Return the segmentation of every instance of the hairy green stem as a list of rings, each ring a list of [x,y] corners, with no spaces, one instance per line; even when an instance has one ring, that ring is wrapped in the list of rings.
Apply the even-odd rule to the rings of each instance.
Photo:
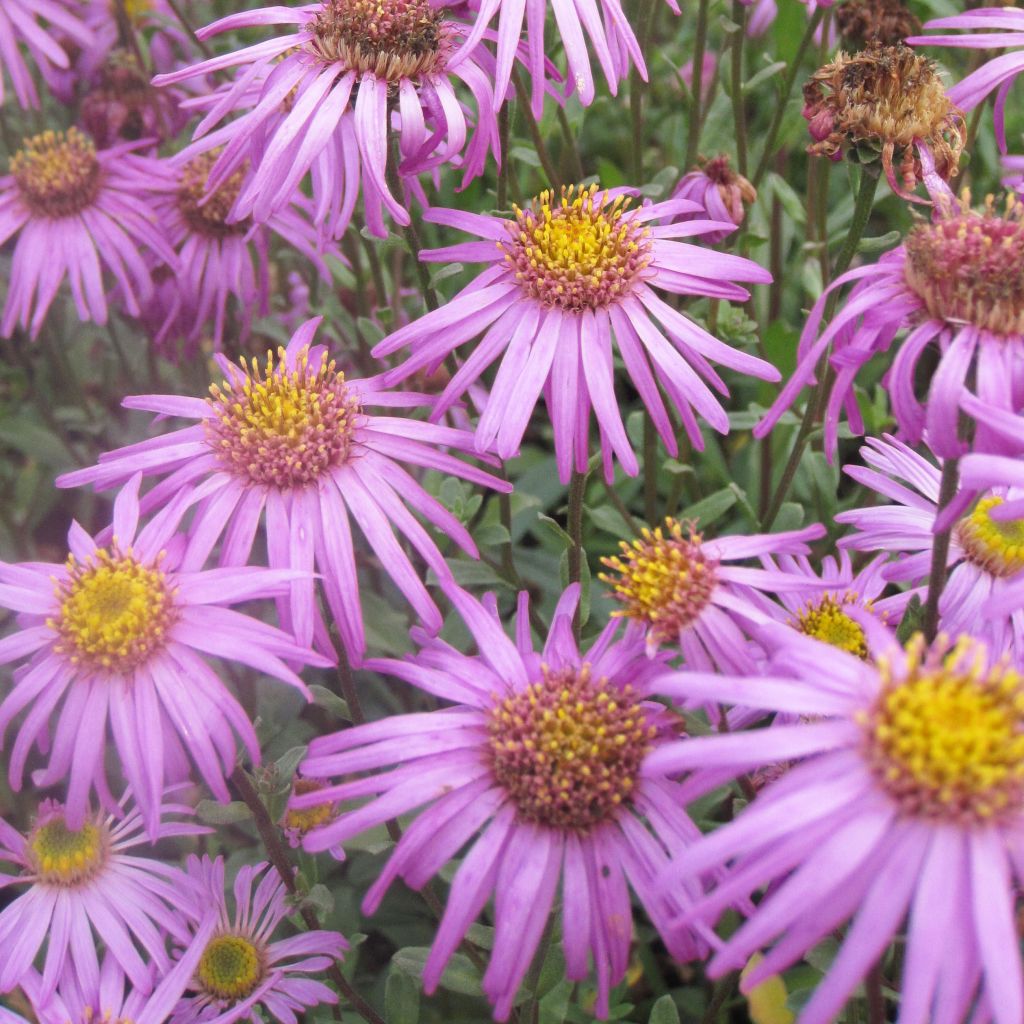
[[[730,79],[736,141],[737,169],[738,173],[745,176],[747,172],[747,134],[746,111],[743,89],[743,55],[747,18],[747,7],[739,0],[733,0],[732,9],[732,20],[738,27],[734,34],[731,50],[731,72]]]
[[[953,525],[952,523],[942,531],[934,535],[932,554],[923,619],[923,631],[926,639],[930,644],[937,636],[939,616],[939,603],[947,578],[947,563]],[[959,480],[959,458],[944,460],[937,506],[937,513],[941,513],[956,496]]]
[[[518,102],[520,106],[536,151],[550,186],[554,189],[559,189],[563,183],[561,176],[548,150],[537,121],[532,110],[529,93],[519,70],[516,66],[511,74]]]
[[[707,38],[709,4],[709,0],[699,0],[693,55],[690,118],[684,167],[684,172],[689,170],[695,165],[698,155],[703,115],[702,110],[702,87],[703,69]]]

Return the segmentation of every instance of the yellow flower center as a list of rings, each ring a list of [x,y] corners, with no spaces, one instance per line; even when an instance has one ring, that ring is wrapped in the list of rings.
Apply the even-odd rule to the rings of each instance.
[[[17,184],[23,200],[32,213],[42,217],[57,218],[72,216],[93,203],[100,188],[101,170],[93,143],[75,127],[65,132],[47,131],[24,140],[23,147],[11,158],[10,171]]]
[[[61,606],[58,616],[48,624],[60,634],[55,650],[88,667],[124,672],[130,671],[164,646],[167,633],[176,616],[172,592],[162,571],[141,565],[131,554],[102,549],[89,561],[80,565],[72,555],[67,560],[68,578],[57,585],[57,596]]]
[[[603,558],[602,563],[618,575],[601,574],[599,578],[613,587],[613,596],[625,606],[612,614],[634,618],[649,625],[651,638],[659,643],[677,641],[679,632],[696,620],[709,603],[716,584],[715,563],[702,549],[702,536],[694,532],[692,526],[667,517],[664,531],[660,527],[652,531],[644,527],[641,537],[630,543],[620,542],[622,557]]]
[[[325,0],[314,24],[313,51],[322,59],[332,63],[338,62],[348,69],[358,72],[370,72],[394,85],[405,79],[414,79],[442,72],[447,58],[449,28],[444,19],[444,8],[434,8],[428,0]]]
[[[217,417],[206,421],[209,441],[226,466],[249,481],[284,488],[305,486],[348,459],[359,408],[358,399],[350,393],[334,361],[321,361],[317,370],[310,369],[308,348],[299,353],[294,370],[286,370],[284,349],[279,349],[277,364],[269,351],[264,368],[253,359],[250,364],[240,361],[246,377],[240,382],[224,381],[220,387],[211,386],[211,403]]]
[[[560,199],[551,191],[545,191],[525,210],[515,207],[516,220],[508,222],[509,239],[498,243],[505,256],[505,262],[528,295],[546,306],[558,306],[573,313],[607,306],[626,297],[651,261],[649,231],[628,215],[629,197],[610,198],[595,185],[578,188],[574,185],[562,189]]]
[[[642,761],[656,733],[631,686],[617,687],[604,678],[594,680],[587,665],[579,669],[550,670],[542,666],[542,678],[519,693],[501,701],[489,712],[490,756],[495,779],[507,790],[522,819],[551,827],[585,832],[615,815],[632,794]]]
[[[211,939],[201,956],[197,971],[199,983],[205,992],[223,1000],[240,1000],[250,995],[261,981],[265,972],[263,952],[247,938],[237,934],[224,934]]]
[[[828,595],[816,602],[809,602],[805,609],[798,613],[793,624],[800,632],[866,660],[868,653],[864,629],[842,609],[842,604],[852,603],[855,598],[853,594],[846,594],[838,602],[833,595]]]
[[[247,218],[229,224],[227,219],[240,193],[246,170],[245,165],[232,175],[204,202],[210,172],[219,155],[219,149],[196,156],[186,164],[182,171],[178,191],[178,206],[182,216],[191,229],[200,234],[216,238],[245,233],[249,228],[251,221]]]
[[[73,886],[89,881],[106,862],[107,850],[107,838],[104,828],[88,821],[78,830],[68,829],[63,815],[51,818],[35,828],[28,838],[27,845],[29,861],[42,882],[52,885]]]
[[[1024,333],[1024,206],[1012,194],[1008,197],[1004,216],[997,215],[991,196],[981,212],[970,210],[969,194],[965,192],[958,212],[933,222],[921,222],[910,231],[905,242],[906,257],[904,274],[908,285],[924,303],[930,316],[940,320],[968,323],[1000,335]]]
[[[312,807],[302,809],[288,808],[283,821],[284,828],[302,836],[332,820],[335,816],[335,805],[329,801]],[[324,788],[324,784],[314,779],[296,779],[293,785],[293,795],[300,795],[318,791]]]
[[[990,511],[1003,503],[1003,499],[997,496],[990,496],[979,501],[974,510],[957,524],[956,535],[965,552],[967,559],[993,576],[1000,577],[1012,576],[1024,570],[1024,520],[1016,519],[1001,521],[992,518]]]
[[[867,758],[881,784],[907,813],[929,818],[984,823],[1020,809],[1024,801],[1024,677],[1003,663],[986,670],[983,651],[965,636],[952,650],[940,643],[926,653],[920,636],[907,645],[905,677],[897,679],[886,661],[879,661],[883,684],[874,707],[864,717]]]

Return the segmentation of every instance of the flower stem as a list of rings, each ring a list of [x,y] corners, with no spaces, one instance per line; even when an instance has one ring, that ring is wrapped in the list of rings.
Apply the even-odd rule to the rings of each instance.
[[[583,509],[587,475],[573,470],[569,486],[567,519],[568,531],[571,541],[568,551],[568,575],[570,585],[581,581],[584,554],[582,541]],[[573,624],[578,642],[580,627],[579,608],[577,608]]]
[[[300,895],[295,879],[294,869],[277,828],[258,793],[243,768],[239,764],[232,774],[230,780],[234,789],[252,813],[256,827],[268,857],[289,894],[293,896]],[[360,1016],[369,1024],[385,1024],[384,1020],[343,975],[336,962],[327,971],[327,975]],[[321,928],[317,913],[308,905],[300,904],[299,911],[308,929],[312,931]]]
[[[927,593],[923,619],[923,631],[927,642],[931,643],[935,638],[938,630],[939,602],[947,577],[947,562],[953,525],[951,522],[942,532],[936,534],[934,538]],[[959,482],[959,458],[946,459],[943,464],[937,508],[938,516],[956,496]]]
[[[177,0],[167,0],[169,6],[175,17],[206,59],[212,58],[215,54],[206,42],[197,35],[196,31],[188,19]]]
[[[809,397],[792,449],[761,525],[762,531],[768,532],[779,513],[793,482],[808,440],[818,421],[832,380],[832,373],[826,357],[825,364],[818,383]],[[849,267],[869,219],[879,179],[878,170],[864,166],[861,170],[861,177],[850,227],[833,269],[833,279],[838,277]],[[828,322],[834,313],[840,295],[837,287],[828,295],[823,316],[823,324]],[[770,435],[762,443],[771,444]]]
[[[498,174],[497,191],[497,206],[499,210],[506,210],[508,202],[508,193],[509,165],[510,113],[509,103],[506,101],[501,104],[498,115],[499,149],[501,156],[501,162]]]
[[[732,20],[737,25],[731,50],[731,86],[736,142],[737,166],[738,173],[745,176],[747,172],[747,135],[746,112],[743,93],[743,52],[746,29],[747,9],[740,0],[733,0],[732,9]]]
[[[573,178],[579,183],[584,177],[584,171],[580,151],[570,123],[564,109],[561,105],[556,105],[556,115],[562,132],[566,150],[572,158],[573,170]]]
[[[690,113],[690,119],[684,168],[684,173],[688,171],[695,165],[698,154],[702,121],[702,89],[703,69],[707,38],[709,0],[699,0],[693,55],[693,64]]]
[[[653,420],[649,412],[645,410],[643,425],[643,481],[645,516],[649,525],[653,527],[658,517],[657,500],[658,494],[657,434]]]
[[[551,188],[558,190],[563,183],[559,172],[546,146],[538,124],[532,110],[529,94],[518,68],[513,68],[512,78],[518,102],[522,110],[535,149]]]
[[[815,9],[809,20],[804,34],[784,79],[781,95],[778,97],[775,112],[766,137],[764,149],[752,182],[755,190],[764,176],[774,151],[775,143],[805,54],[823,17],[826,8],[820,6]]]
[[[643,164],[644,130],[643,101],[650,82],[642,77],[638,69],[634,65],[630,75],[630,110],[632,130],[632,174],[633,184],[638,187],[643,183]],[[638,43],[642,53],[648,52],[658,0],[641,0],[637,14],[639,28]]]
[[[700,1024],[715,1024],[724,1006],[735,990],[739,976],[738,971],[732,971],[716,981],[708,1004]]]

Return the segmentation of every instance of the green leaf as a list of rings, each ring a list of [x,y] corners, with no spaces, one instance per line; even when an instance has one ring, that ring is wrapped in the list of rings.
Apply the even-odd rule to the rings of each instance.
[[[799,529],[803,525],[806,511],[803,505],[795,502],[784,502],[780,508],[773,528],[773,532],[782,532]]]
[[[388,1024],[416,1024],[419,1018],[420,996],[420,985],[416,978],[408,973],[393,961],[387,980],[385,990],[385,1018]]]
[[[539,1024],[561,1024],[565,1021],[569,1006],[569,1001],[574,984],[564,978],[542,997],[538,1002],[539,1016]]]
[[[429,281],[430,287],[435,288],[445,280],[458,275],[465,269],[462,263],[453,263],[445,266],[438,270],[430,277]]]
[[[212,825],[225,825],[237,823],[246,820],[252,816],[250,810],[244,802],[236,801],[225,804],[211,800],[201,800],[196,807],[196,814],[200,821]]]
[[[589,521],[599,529],[623,540],[631,540],[634,536],[634,532],[628,525],[620,512],[613,505],[606,504],[594,508],[584,507]]]
[[[778,74],[785,69],[786,65],[784,61],[777,61],[768,65],[757,72],[742,85],[742,92],[745,94],[749,93],[758,88],[764,82]]]
[[[560,545],[567,548],[573,545],[573,540],[569,533],[553,518],[542,513],[537,513],[537,522],[554,538],[558,541]]]
[[[511,539],[509,532],[502,523],[489,523],[480,527],[474,535],[474,539],[480,547],[494,547],[509,543]]]
[[[305,757],[308,749],[306,745],[291,747],[275,764],[276,770],[282,783],[290,782],[299,764]],[[344,704],[344,700],[339,702]]]
[[[327,710],[337,717],[347,721],[352,721],[350,710],[345,700],[324,686],[317,684],[310,684],[309,689],[313,696],[315,704]]]
[[[464,995],[481,996],[480,974],[466,956],[456,953],[452,957],[440,980],[441,988]],[[429,953],[429,947],[406,947],[393,954],[392,964],[413,977],[422,978],[423,969]]]
[[[671,995],[665,994],[656,1001],[651,1011],[648,1024],[680,1024],[680,1017],[678,1009]]]
[[[682,520],[695,520],[699,531],[716,521],[737,503],[737,493],[732,489],[727,487],[715,492],[698,502],[686,508],[678,518]]]
[[[330,915],[334,908],[334,897],[330,890],[327,886],[321,883],[317,883],[305,894],[303,902],[313,907],[319,917],[323,918]]]
[[[924,620],[924,607],[918,595],[914,595],[909,602],[897,629],[897,639],[900,644],[905,644],[916,632],[923,630]]]

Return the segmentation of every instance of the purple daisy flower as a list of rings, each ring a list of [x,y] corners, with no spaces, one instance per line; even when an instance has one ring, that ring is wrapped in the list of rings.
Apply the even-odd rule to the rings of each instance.
[[[1014,412],[1021,411],[1024,392],[1024,281],[1019,273],[1024,254],[1024,205],[1009,197],[1004,215],[997,214],[990,201],[982,212],[972,211],[966,203],[949,205],[931,222],[921,221],[911,229],[903,245],[883,255],[877,264],[848,271],[829,286],[815,305],[802,333],[797,368],[764,418],[754,428],[755,437],[765,437],[804,387],[812,383],[820,362],[830,349],[835,376],[825,416],[826,452],[834,457],[840,414],[844,411],[853,432],[864,430],[853,387],[858,373],[874,355],[888,351],[899,332],[906,330],[884,381],[902,437],[910,443],[919,443],[927,430],[930,447],[944,459],[959,455],[966,447],[958,435],[959,414],[972,376],[981,404]],[[939,350],[939,367],[932,373],[927,402],[919,402],[914,386],[919,359],[931,343]],[[832,290],[854,283],[848,298],[823,331],[823,312]],[[977,450],[1002,450],[1004,444],[980,422],[972,446]]]
[[[24,108],[39,106],[39,96],[31,69],[19,47],[23,44],[42,75],[47,81],[60,69],[68,69],[69,56],[57,37],[64,36],[80,47],[87,48],[96,43],[92,33],[76,12],[85,13],[83,5],[52,0],[4,0],[0,13],[0,107],[5,99],[4,79],[9,79],[19,105]]]
[[[306,1010],[318,1004],[335,1004],[339,1000],[335,992],[311,975],[321,974],[343,955],[349,944],[339,933],[320,930],[306,931],[290,938],[273,940],[273,934],[284,918],[295,912],[288,902],[285,886],[267,863],[239,868],[233,887],[235,913],[229,912],[225,890],[224,858],[190,857],[185,868],[192,883],[195,902],[190,908],[194,920],[208,907],[216,907],[218,922],[212,934],[204,941],[198,936],[185,940],[185,950],[200,944],[202,950],[186,995],[177,1005],[171,1017],[172,1024],[192,1024],[216,1020],[217,1024],[227,1024],[244,1019],[259,1023],[261,1009],[283,1024],[293,1024]]]
[[[267,315],[270,289],[268,255],[271,232],[284,240],[293,249],[311,262],[325,282],[331,282],[331,273],[321,254],[317,230],[313,225],[309,201],[298,192],[293,193],[292,202],[271,215],[265,225],[253,226],[247,219],[235,220],[229,216],[246,178],[245,164],[210,196],[206,183],[217,155],[211,151],[192,158],[180,166],[176,192],[162,197],[155,207],[171,243],[179,254],[180,270],[174,278],[177,294],[155,339],[157,346],[167,343],[171,331],[184,329],[186,343],[195,346],[211,318],[214,322],[212,338],[215,348],[220,349],[228,313],[228,301],[233,297],[237,304],[240,338],[247,337],[253,317]],[[324,254],[345,262],[335,246],[330,246]]]
[[[303,644],[334,652],[317,607],[314,568],[320,569],[325,595],[350,660],[359,661],[366,648],[351,525],[353,519],[387,573],[429,629],[439,629],[443,619],[391,526],[402,533],[441,579],[451,574],[434,541],[410,511],[410,507],[475,558],[478,552],[465,527],[400,464],[432,469],[500,490],[510,490],[509,484],[457,458],[441,448],[472,449],[472,434],[412,419],[367,414],[364,407],[404,408],[430,404],[428,396],[383,390],[378,379],[347,380],[321,346],[310,347],[320,318],[301,326],[276,361],[269,352],[265,369],[255,361],[236,366],[217,356],[226,380],[206,399],[153,395],[126,399],[126,407],[198,420],[195,425],[104,455],[98,466],[58,478],[59,487],[90,483],[102,488],[121,484],[137,472],[166,476],[142,501],[147,511],[182,496],[198,503],[183,561],[185,569],[201,568],[222,534],[221,566],[243,566],[249,560],[264,510],[270,568],[291,571],[292,586],[277,603],[282,624]]]
[[[373,912],[396,877],[418,890],[469,842],[473,842],[452,880],[446,909],[424,969],[425,991],[433,992],[452,953],[493,894],[495,947],[481,986],[504,1021],[535,954],[561,879],[563,907],[563,942],[569,979],[584,979],[593,958],[598,988],[596,1014],[607,1015],[609,989],[621,979],[628,965],[632,929],[631,886],[657,927],[682,910],[701,888],[696,882],[653,899],[652,885],[672,854],[687,846],[699,832],[681,809],[678,786],[645,770],[649,754],[674,733],[673,716],[649,698],[648,681],[664,659],[648,659],[641,630],[632,624],[618,637],[615,622],[606,627],[585,654],[578,650],[571,628],[580,588],[573,584],[560,599],[542,652],[533,648],[525,594],[520,596],[514,642],[505,635],[493,597],[483,605],[459,590],[450,594],[480,653],[465,656],[442,641],[419,635],[421,652],[405,661],[382,660],[366,663],[455,705],[438,711],[392,717],[312,741],[303,771],[312,775],[360,777],[291,800],[300,809],[326,797],[341,800],[370,796],[371,801],[308,833],[303,845],[316,853],[386,821],[430,804],[406,830],[364,901],[364,911]],[[698,934],[681,930],[668,941],[671,953],[682,961],[702,955],[706,947]]]
[[[684,175],[675,188],[674,196],[694,202],[701,208],[699,213],[685,213],[675,219],[680,222],[706,218],[739,226],[745,218],[745,204],[749,205],[756,201],[757,193],[749,181],[730,167],[729,158],[724,154],[709,160],[701,160],[698,168]],[[725,231],[708,231],[704,237],[709,244],[714,245],[725,239],[732,229]]]
[[[820,523],[795,531],[773,534],[725,536],[706,541],[693,525],[667,518],[664,528],[646,529],[632,543],[620,542],[622,556],[601,559],[614,575],[601,574],[600,579],[612,586],[612,596],[624,606],[612,615],[626,617],[644,626],[647,648],[652,653],[663,645],[678,646],[687,665],[700,670],[753,671],[763,657],[760,647],[750,636],[751,626],[771,622],[775,609],[767,594],[804,593],[815,585],[809,580],[774,567],[755,568],[727,563],[772,555],[808,555],[808,543],[826,535]],[[820,582],[818,593],[828,584]]]
[[[182,493],[140,531],[138,492],[141,474],[136,474],[115,498],[111,541],[103,547],[74,522],[68,536],[70,554],[66,563],[0,563],[0,605],[18,613],[18,630],[0,642],[0,665],[31,657],[14,675],[14,686],[0,704],[0,738],[17,714],[27,709],[8,763],[10,785],[18,792],[22,786],[26,760],[34,744],[49,755],[47,768],[33,774],[33,784],[44,787],[68,780],[67,815],[70,828],[81,827],[93,789],[107,806],[113,805],[108,786],[104,739],[108,728],[121,765],[151,835],[156,835],[166,775],[177,776],[191,759],[216,797],[229,800],[225,779],[236,765],[236,733],[255,763],[260,758],[256,733],[244,709],[205,660],[204,655],[237,662],[286,683],[311,700],[305,684],[286,663],[326,666],[331,662],[300,645],[281,630],[231,609],[230,605],[258,598],[282,596],[300,572],[233,567],[207,571],[182,566],[184,538],[174,532],[192,494]]]
[[[0,334],[9,338],[17,324],[37,336],[61,283],[67,278],[80,320],[106,324],[108,313],[103,270],[108,271],[119,287],[126,310],[134,316],[153,289],[149,270],[141,251],[150,250],[158,259],[177,267],[176,255],[164,238],[151,207],[153,196],[174,187],[164,163],[130,152],[140,144],[130,143],[97,152],[93,143],[74,127],[65,132],[48,131],[28,139],[11,160],[10,174],[0,177],[0,245],[17,235]]]
[[[411,176],[449,162],[461,167],[467,180],[481,173],[488,150],[497,146],[496,110],[490,81],[474,55],[467,50],[456,63],[451,61],[456,42],[467,29],[424,0],[392,0],[384,5],[368,0],[323,0],[296,8],[275,7],[232,14],[199,31],[200,37],[251,26],[293,25],[292,33],[201,62],[193,67],[157,77],[154,83],[165,86],[233,67],[243,68],[235,83],[202,121],[187,155],[227,142],[210,175],[210,188],[217,188],[251,158],[254,172],[239,193],[232,216],[262,222],[290,202],[302,178],[311,170],[315,219],[329,234],[339,238],[347,226],[361,186],[367,226],[377,235],[386,236],[383,209],[401,226],[411,223],[402,195],[394,196],[386,178],[393,102],[396,107],[400,174]],[[249,87],[262,76],[257,103],[236,120],[203,138],[206,131],[243,103],[250,104]],[[475,129],[470,128],[450,78],[454,77],[470,90],[477,108]]]
[[[25,836],[0,818],[0,860],[19,866],[20,873],[0,875],[1,885],[31,886],[0,912],[0,991],[6,992],[23,983],[40,949],[46,944],[45,964],[35,986],[37,998],[44,1003],[57,985],[71,981],[87,992],[95,989],[99,974],[97,945],[102,940],[111,956],[141,992],[149,993],[153,981],[150,966],[143,958],[143,952],[157,969],[165,972],[172,965],[165,948],[165,932],[184,942],[190,934],[178,909],[191,884],[182,871],[159,860],[140,857],[133,851],[146,841],[142,816],[127,792],[110,815],[86,813],[76,826],[64,805],[51,800],[42,801],[32,828]],[[159,802],[156,807],[157,828],[149,831],[152,840],[211,831],[189,821],[193,809],[183,805]]]
[[[721,942],[708,970],[713,977],[744,966],[753,953],[771,949],[740,983],[745,991],[788,967],[850,920],[830,968],[800,1015],[800,1024],[826,1024],[837,1019],[845,1001],[901,930],[906,933],[899,1012],[900,1024],[966,1021],[978,998],[980,1018],[1015,1024],[1024,1016],[1024,991],[1015,910],[1024,871],[1024,679],[1001,658],[967,636],[952,646],[944,638],[928,650],[919,635],[902,650],[890,636],[885,650],[867,661],[776,626],[780,655],[775,676],[735,677],[679,672],[653,683],[676,698],[715,700],[798,717],[797,723],[665,745],[650,756],[652,769],[673,772],[716,766],[733,776],[782,761],[797,762],[734,819],[683,852],[663,882],[669,890],[728,864],[728,874],[687,916],[684,923],[712,922],[726,907],[767,887],[768,892],[742,926]],[[871,646],[873,654],[888,632],[876,625]]]
[[[905,42],[916,45],[934,45],[989,50],[1024,46],[1024,11],[1011,7],[980,8],[948,17],[934,19],[924,24],[924,29],[962,29],[975,30],[961,35],[911,36]],[[1004,118],[1006,99],[1014,80],[1024,69],[1024,50],[995,56],[948,90],[950,101],[965,111],[971,111],[996,89],[994,123],[1001,150],[1007,151]]]
[[[828,556],[822,559],[817,572],[806,556],[781,555],[777,560],[763,555],[762,561],[766,569],[786,572],[805,581],[803,589],[781,589],[777,597],[783,609],[779,617],[799,632],[863,658],[868,657],[868,639],[860,620],[866,613],[882,624],[894,624],[901,616],[913,593],[907,591],[885,598],[881,596],[889,584],[884,574],[887,556],[877,556],[855,573],[848,552],[843,549],[836,557]],[[829,588],[823,591],[822,584]]]
[[[727,395],[727,388],[708,360],[765,380],[779,380],[778,371],[767,362],[722,343],[659,297],[655,290],[744,301],[750,293],[735,281],[770,283],[771,275],[752,261],[673,240],[735,228],[731,222],[699,220],[682,223],[658,223],[684,213],[700,213],[698,205],[685,198],[631,208],[627,190],[569,187],[559,197],[547,190],[511,220],[446,209],[426,210],[424,219],[463,230],[484,239],[421,253],[423,260],[488,263],[487,269],[441,308],[396,331],[377,345],[372,354],[383,357],[411,345],[411,356],[384,378],[391,383],[438,364],[459,346],[482,333],[483,337],[447,386],[433,412],[440,417],[498,357],[503,357],[476,431],[477,451],[495,450],[503,460],[515,454],[542,390],[551,414],[559,476],[566,482],[573,467],[584,472],[589,458],[589,419],[592,406],[597,418],[606,474],[611,480],[613,455],[630,476],[639,470],[615,394],[612,339],[669,452],[677,454],[675,432],[659,392],[659,383],[678,411],[692,444],[702,450],[704,443],[695,412],[721,433],[728,432],[728,417],[708,385]]]
[[[193,943],[177,963],[165,974],[158,976],[154,965],[150,965],[152,980],[143,987],[129,986],[126,990],[126,977],[116,959],[108,953],[96,974],[87,979],[71,974],[66,975],[57,993],[47,996],[37,971],[30,971],[22,981],[22,989],[32,1006],[37,1024],[84,1024],[95,1020],[114,1024],[165,1024],[196,969],[206,941],[213,931],[217,919],[211,913],[196,931]],[[0,1007],[0,1020],[5,1024],[18,1024],[20,1018],[8,1021]]]
[[[968,633],[988,643],[992,650],[1011,654],[1016,664],[1024,664],[1024,609],[992,614],[990,599],[999,598],[1007,589],[1024,580],[1024,534],[1021,519],[1005,521],[995,517],[999,506],[1024,499],[1024,491],[999,485],[982,494],[969,512],[975,491],[961,487],[949,511],[959,517],[953,527],[947,559],[949,575],[939,603],[940,627],[951,636]],[[942,469],[887,434],[883,439],[868,439],[860,454],[868,467],[846,466],[845,472],[863,486],[889,498],[892,504],[844,511],[836,516],[837,522],[853,525],[856,532],[839,539],[840,547],[861,551],[884,551],[898,556],[881,570],[885,580],[919,584],[928,578],[934,544]]]

